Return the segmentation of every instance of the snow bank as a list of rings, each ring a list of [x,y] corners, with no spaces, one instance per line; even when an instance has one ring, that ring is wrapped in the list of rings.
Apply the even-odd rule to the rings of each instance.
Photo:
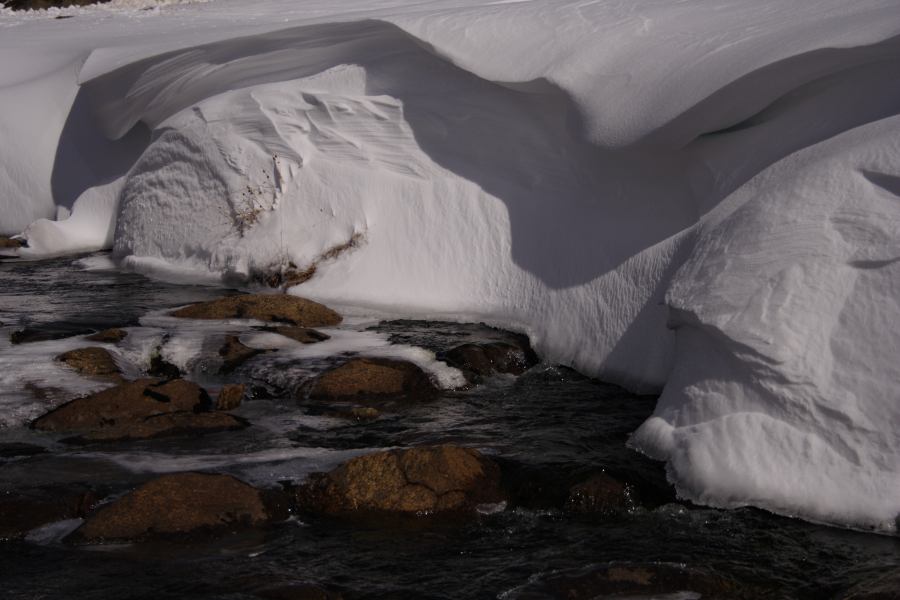
[[[891,0],[795,2],[788,7],[763,2],[479,2],[460,0],[348,2],[265,0],[252,4],[221,0],[211,7],[184,5],[153,11],[80,9],[67,21],[0,15],[0,49],[12,59],[0,68],[0,93],[11,107],[0,116],[0,132],[20,142],[0,148],[0,230],[12,234],[26,227],[29,257],[110,245],[121,264],[158,275],[292,281],[313,275],[297,291],[326,301],[483,320],[528,331],[542,357],[642,390],[665,389],[655,414],[632,439],[633,446],[668,461],[673,482],[688,499],[725,506],[750,504],[818,520],[891,530],[900,508],[900,446],[893,352],[899,344],[895,283],[900,116],[900,16]]]

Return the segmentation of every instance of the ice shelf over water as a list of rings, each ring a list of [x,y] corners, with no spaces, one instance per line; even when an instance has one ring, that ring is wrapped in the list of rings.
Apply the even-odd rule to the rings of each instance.
[[[139,11],[140,2],[19,14],[0,10],[0,234],[24,234],[26,258],[111,247],[121,265],[164,277],[248,279],[316,270],[313,277],[293,291],[325,301],[486,321],[526,331],[542,357],[639,390],[663,390],[656,412],[633,436],[632,446],[668,462],[671,479],[685,498],[717,506],[752,505],[820,521],[895,532],[900,503],[900,183],[900,8],[895,0],[705,0],[553,1],[223,0],[214,3],[166,4]]]

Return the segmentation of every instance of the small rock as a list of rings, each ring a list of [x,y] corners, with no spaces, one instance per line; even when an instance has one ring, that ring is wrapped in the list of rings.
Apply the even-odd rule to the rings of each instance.
[[[371,407],[352,407],[348,412],[351,418],[360,421],[377,419],[380,415],[380,411]]]
[[[226,384],[221,390],[216,400],[216,409],[222,411],[233,410],[239,407],[245,394],[246,388],[245,384]]]
[[[187,472],[162,476],[147,483],[91,515],[84,524],[65,540],[76,543],[95,543],[107,541],[138,541],[155,537],[196,532],[213,533],[262,525],[271,520],[260,490],[228,475]]]
[[[24,245],[21,239],[11,238],[0,236],[0,249],[14,249],[20,248]]]
[[[578,484],[571,487],[565,507],[568,511],[587,514],[610,514],[634,508],[634,493],[631,487],[619,481],[604,473],[599,473]]]
[[[98,377],[117,380],[121,380],[121,372],[113,357],[106,349],[99,347],[86,347],[65,352],[54,359],[64,363],[82,375]]]
[[[296,296],[281,294],[255,294],[230,296],[181,308],[171,313],[174,317],[201,319],[253,319],[272,322],[282,322],[303,327],[316,327],[338,325],[342,319],[339,314],[321,304]]]
[[[386,451],[357,457],[344,463],[329,473],[314,474],[308,483],[296,489],[298,506],[313,513],[328,515],[347,515],[353,513],[431,514],[448,511],[469,512],[479,504],[499,502],[502,498],[499,486],[500,470],[494,462],[482,456],[477,450],[448,445]]]
[[[316,343],[330,339],[330,336],[311,328],[291,326],[281,326],[270,330],[270,331],[289,338],[304,344]]]
[[[223,363],[220,369],[220,373],[225,374],[232,372],[245,362],[257,355],[264,352],[263,350],[255,349],[249,347],[240,342],[237,336],[227,335],[224,345],[219,349],[219,354],[223,359]]]
[[[133,440],[141,440],[182,435],[201,435],[225,431],[231,431],[245,428],[250,424],[243,419],[223,412],[175,412],[162,414],[120,423],[116,425],[95,430],[63,441],[70,443],[80,444],[106,442],[121,442]]]
[[[151,379],[141,379],[123,384],[68,402],[35,420],[32,426],[37,429],[47,431],[80,431],[97,430],[119,426],[124,422],[130,422],[168,413],[197,411],[212,404],[204,389],[193,383],[182,379],[161,383]]]
[[[0,492],[0,540],[20,539],[32,529],[61,520],[84,517],[98,501],[98,497],[89,489],[68,489],[55,487],[17,492]]]
[[[325,400],[340,400],[351,401],[363,399],[424,400],[433,398],[439,392],[428,376],[417,366],[409,362],[377,358],[356,358],[323,373],[317,377],[310,392],[310,398]]]
[[[125,330],[117,328],[110,328],[88,336],[85,339],[89,341],[93,341],[103,343],[108,343],[113,344],[121,341],[129,334]]]

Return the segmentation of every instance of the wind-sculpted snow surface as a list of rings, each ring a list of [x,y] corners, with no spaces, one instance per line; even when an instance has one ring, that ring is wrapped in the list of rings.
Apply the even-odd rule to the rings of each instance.
[[[313,276],[296,290],[323,300],[387,309],[396,313],[476,318],[528,331],[543,358],[639,389],[664,391],[655,414],[632,438],[634,447],[668,461],[672,480],[684,497],[724,507],[749,504],[823,521],[894,532],[900,507],[900,404],[896,393],[900,279],[900,12],[893,0],[791,2],[570,2],[543,0],[485,3],[464,0],[345,2],[267,0],[251,4],[221,0],[213,4],[164,6],[154,11],[71,9],[72,22],[0,15],[0,46],[6,61],[0,69],[0,131],[7,142],[0,151],[0,230],[28,238],[23,257],[110,247],[123,265],[162,276],[291,281]]]

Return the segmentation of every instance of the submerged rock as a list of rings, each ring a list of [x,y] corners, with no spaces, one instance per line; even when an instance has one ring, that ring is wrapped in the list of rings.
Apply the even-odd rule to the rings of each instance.
[[[117,380],[121,380],[121,371],[117,365],[114,358],[106,349],[99,347],[80,348],[66,352],[57,356],[55,360],[64,363],[82,375]]]
[[[15,345],[22,344],[63,339],[75,336],[84,335],[92,333],[93,329],[62,323],[56,323],[33,327],[27,327],[15,331],[10,334],[10,342]]]
[[[216,410],[224,411],[233,410],[239,407],[245,394],[246,388],[245,384],[226,384],[220,391],[216,401]]]
[[[483,377],[489,376],[497,373],[519,375],[538,363],[537,357],[528,344],[527,339],[519,344],[500,342],[469,343],[458,346],[440,354],[439,358],[451,366],[460,369],[466,376],[469,381],[476,381]]]
[[[246,428],[249,424],[246,420],[224,412],[177,412],[155,415],[122,423],[88,432],[64,441],[71,443],[116,442],[183,435],[202,435],[216,432],[237,430]]]
[[[88,336],[85,339],[89,341],[93,341],[103,343],[108,343],[112,344],[120,342],[127,337],[128,332],[119,328],[110,328]]]
[[[262,491],[229,475],[187,472],[163,476],[146,483],[90,516],[84,524],[65,540],[74,543],[95,543],[109,541],[138,541],[156,537],[193,533],[218,533],[262,525],[273,520],[275,516],[269,513]]]
[[[608,597],[649,597],[658,595],[681,594],[677,597],[690,597],[686,593],[692,592],[705,599],[755,599],[761,597],[761,590],[743,585],[730,578],[713,572],[675,564],[657,563],[641,564],[619,564],[596,568],[569,575],[555,575],[530,587],[528,591],[535,592],[539,597],[563,600],[589,600]]]
[[[431,399],[439,392],[425,372],[415,365],[409,362],[378,358],[355,358],[337,367],[322,373],[314,382],[309,395],[311,399],[326,400],[357,401],[362,399],[385,400],[405,400],[414,401]]]
[[[182,318],[205,319],[253,319],[272,322],[282,322],[304,327],[316,327],[338,325],[342,319],[340,315],[326,306],[301,297],[282,294],[253,294],[231,296],[187,306],[172,312],[172,316]]]
[[[623,483],[604,473],[597,473],[586,480],[571,487],[565,507],[568,511],[587,514],[610,514],[634,508],[634,492],[631,486]]]
[[[37,430],[80,434],[64,441],[75,443],[107,442],[143,439],[177,435],[197,435],[227,430],[243,429],[249,425],[244,419],[222,412],[206,412],[212,404],[205,390],[193,382],[177,379],[161,383],[149,378],[123,384],[67,403],[35,420],[32,425]]]
[[[502,501],[499,467],[476,450],[449,445],[442,445],[379,452],[351,459],[329,473],[314,474],[307,483],[296,490],[298,507],[313,513],[336,516],[357,513],[387,513],[421,515],[450,511],[465,512],[472,511],[479,504]]]
[[[72,431],[95,430],[120,426],[124,423],[162,414],[178,412],[194,412],[210,405],[210,398],[203,389],[195,383],[180,379],[160,383],[152,379],[141,379],[123,384],[68,402],[33,421],[34,429],[49,431]]]
[[[56,521],[84,517],[100,499],[91,489],[81,488],[67,488],[53,487],[0,493],[0,540],[20,539],[31,530]]]
[[[266,330],[289,338],[304,344],[316,343],[330,339],[329,335],[308,327],[286,326],[282,326]]]
[[[220,373],[226,374],[235,370],[248,360],[264,352],[264,350],[254,349],[247,346],[240,342],[237,336],[230,335],[226,337],[225,342],[219,351],[219,355],[223,358],[223,363],[220,369]]]

